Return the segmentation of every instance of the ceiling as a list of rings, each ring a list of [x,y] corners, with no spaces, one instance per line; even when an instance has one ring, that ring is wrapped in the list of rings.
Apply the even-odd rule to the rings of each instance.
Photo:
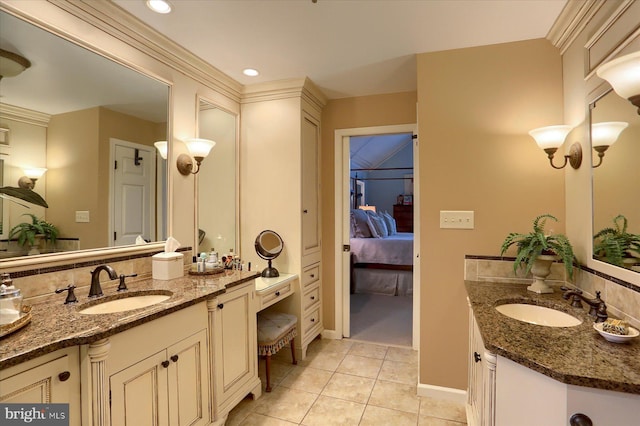
[[[174,10],[168,15],[157,14],[146,8],[144,0],[112,0],[118,5],[242,84],[306,77],[310,78],[330,99],[416,90],[416,61],[415,54],[545,37],[564,6],[567,0],[321,0],[314,3],[310,0],[170,0]],[[243,75],[242,70],[248,67],[258,69],[261,76],[251,78]]]
[[[386,161],[390,159],[412,142],[412,133],[400,133],[398,134],[370,135],[366,136],[354,136],[350,137],[350,169],[374,169],[379,167]]]

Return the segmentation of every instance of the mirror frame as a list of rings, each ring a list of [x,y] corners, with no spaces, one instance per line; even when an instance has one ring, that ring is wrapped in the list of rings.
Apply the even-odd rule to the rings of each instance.
[[[235,118],[235,145],[234,149],[235,155],[235,183],[234,187],[235,193],[234,201],[235,213],[235,244],[234,242],[235,253],[242,258],[240,223],[240,116],[239,111],[235,112],[204,95],[197,94],[195,99],[196,135],[200,138],[200,103],[204,102],[231,115]],[[194,256],[199,247],[199,193],[200,177],[198,173],[194,183],[194,236],[193,240]],[[206,167],[206,159],[203,163]],[[217,249],[222,251],[222,248]]]
[[[60,19],[61,24],[54,24],[44,21],[24,10],[12,7],[12,5],[3,3],[0,7],[2,11],[52,34],[68,42],[72,43],[104,58],[166,85],[168,90],[167,126],[168,158],[173,158],[173,107],[173,87],[174,83],[143,67],[134,63],[126,61],[88,41],[67,33],[63,27],[67,24],[66,17]],[[73,251],[12,258],[0,260],[0,264],[4,270],[10,271],[21,270],[38,263],[40,268],[50,266],[67,264],[79,261],[86,261],[108,257],[131,256],[149,254],[164,250],[164,240],[141,245],[132,245],[113,247],[105,247]],[[166,234],[173,235],[173,215],[171,207],[173,200],[172,180],[173,168],[167,167],[167,214],[166,221],[167,225]],[[109,25],[95,20],[90,23],[100,31],[112,36],[120,42],[124,42],[124,40],[106,31]],[[137,48],[142,52],[155,60],[160,60],[150,52]],[[76,18],[83,22],[89,22],[81,16],[74,16],[70,19]]]

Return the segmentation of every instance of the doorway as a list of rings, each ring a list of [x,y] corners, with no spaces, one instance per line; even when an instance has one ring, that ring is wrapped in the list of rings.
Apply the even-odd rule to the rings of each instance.
[[[351,188],[350,141],[352,137],[372,135],[387,135],[403,133],[415,134],[417,125],[380,126],[363,128],[341,129],[335,131],[335,215],[336,219],[335,236],[336,242],[335,261],[336,269],[335,273],[336,327],[336,334],[341,337],[351,337],[351,263],[350,228],[352,203]],[[419,263],[415,260],[419,258],[419,221],[414,219],[413,258],[413,268],[412,285],[413,289],[411,322],[412,326],[411,346],[416,350],[419,345],[419,314],[420,276]],[[413,139],[412,145],[414,162],[413,166],[414,190],[413,205],[415,218],[419,218],[418,157],[418,146],[417,139]]]

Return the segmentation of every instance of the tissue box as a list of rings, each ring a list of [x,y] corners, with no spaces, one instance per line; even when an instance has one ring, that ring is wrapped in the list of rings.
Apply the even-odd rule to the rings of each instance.
[[[184,275],[184,266],[183,255],[182,253],[168,252],[162,252],[164,253],[159,253],[152,256],[152,275],[153,279],[164,280],[169,280],[181,277]]]

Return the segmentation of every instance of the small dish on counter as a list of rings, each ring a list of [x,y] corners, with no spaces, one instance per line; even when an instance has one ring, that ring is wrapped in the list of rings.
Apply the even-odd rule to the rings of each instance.
[[[602,329],[604,323],[594,323],[593,327],[600,335],[604,337],[607,341],[615,343],[624,343],[633,339],[639,336],[640,332],[636,329],[632,327],[628,327],[628,334],[626,335],[615,334],[607,332]]]
[[[0,337],[3,337],[16,331],[22,328],[30,323],[32,318],[31,313],[31,306],[22,305],[20,314],[18,318],[10,323],[0,325]]]

